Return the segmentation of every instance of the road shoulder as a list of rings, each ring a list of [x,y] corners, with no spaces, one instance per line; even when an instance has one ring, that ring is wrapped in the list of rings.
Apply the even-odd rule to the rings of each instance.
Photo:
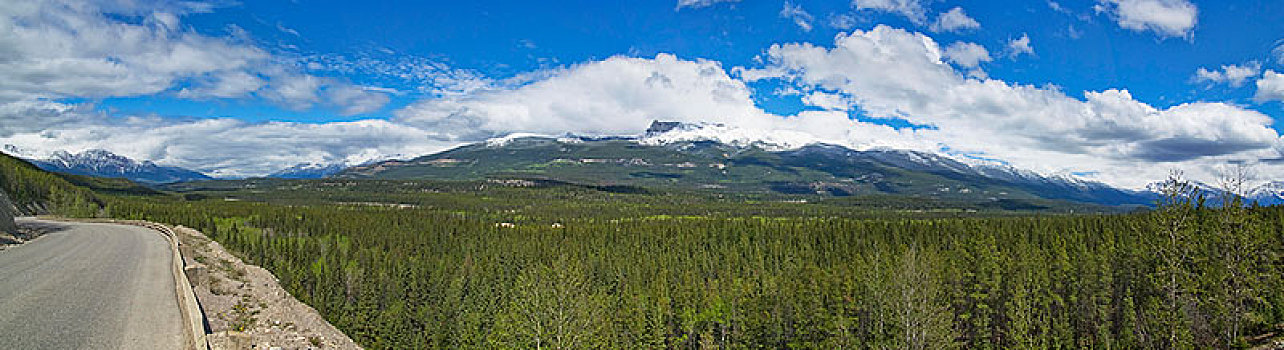
[[[19,217],[15,219],[16,229],[11,232],[0,232],[0,251],[7,248],[23,244],[29,242],[42,236],[47,233],[65,229],[65,228],[56,224],[45,222],[35,221],[30,217]]]

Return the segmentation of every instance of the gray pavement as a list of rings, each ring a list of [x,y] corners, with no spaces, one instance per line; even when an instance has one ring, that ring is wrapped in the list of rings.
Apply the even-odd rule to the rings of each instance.
[[[22,218],[19,224],[57,225],[60,229],[21,245],[0,251],[0,349],[181,349],[183,345],[183,327],[171,269],[172,257],[168,243],[159,233],[140,227],[104,224],[51,222]]]

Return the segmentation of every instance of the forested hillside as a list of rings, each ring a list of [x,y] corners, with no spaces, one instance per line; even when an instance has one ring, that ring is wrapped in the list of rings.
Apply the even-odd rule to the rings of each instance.
[[[565,190],[563,201],[523,196],[521,191],[451,193],[449,188],[422,189],[427,199],[412,205],[361,202],[357,193],[332,194],[352,203],[287,205],[193,197],[194,202],[166,197],[115,199],[108,204],[113,215],[198,227],[249,260],[274,272],[282,285],[364,346],[379,349],[432,348],[914,348],[1234,348],[1247,346],[1284,320],[1284,289],[1280,288],[1284,248],[1284,207],[1208,209],[1189,185],[1175,181],[1169,185],[1169,196],[1156,211],[1136,214],[964,218],[893,216],[877,220],[843,216],[836,210],[764,210],[762,203],[694,200],[668,206],[642,199],[655,195]],[[613,211],[586,204],[600,196],[624,209]],[[302,186],[300,196],[321,194]],[[671,208],[675,215],[657,213],[655,208]]]
[[[74,184],[66,177],[41,170],[30,163],[4,154],[0,154],[0,189],[7,194],[17,210],[24,214],[57,213],[78,216],[94,215],[102,206],[102,202],[92,190],[81,185],[93,185],[102,189],[119,188],[132,188],[131,186],[112,181],[85,177],[69,177],[77,180],[81,184]]]
[[[837,145],[817,144],[785,149],[761,144],[730,144],[712,141],[652,142],[647,139],[617,138],[592,139],[570,138],[514,137],[506,139],[472,144],[408,160],[393,160],[353,167],[333,175],[337,178],[370,179],[484,180],[490,178],[515,179],[548,179],[598,185],[623,185],[730,193],[820,194],[836,197],[875,195],[915,196],[945,200],[1004,200],[1054,199],[1111,205],[1144,205],[1152,200],[1147,194],[1113,188],[1104,184],[1071,178],[1049,177],[1008,167],[972,166],[938,154],[906,150],[878,149],[859,151]]]

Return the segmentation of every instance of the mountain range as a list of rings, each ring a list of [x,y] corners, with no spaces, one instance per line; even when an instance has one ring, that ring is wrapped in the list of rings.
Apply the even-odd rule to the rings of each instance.
[[[101,149],[92,149],[77,153],[58,150],[46,157],[36,156],[31,152],[12,145],[4,145],[4,153],[24,159],[44,170],[62,173],[109,178],[123,178],[146,184],[163,184],[192,181],[209,180],[214,178],[197,171],[180,167],[159,165],[149,161],[139,161]],[[322,178],[343,170],[349,166],[343,164],[302,163],[275,172],[265,177],[288,179],[309,179]]]
[[[265,176],[269,178],[292,179],[314,179],[323,178],[342,171],[349,167],[343,163],[333,164],[309,163],[302,163],[278,171]]]
[[[195,171],[179,167],[157,165],[150,161],[137,161],[105,150],[97,149],[88,150],[78,153],[72,153],[65,151],[57,151],[47,158],[39,159],[34,159],[21,150],[11,145],[6,145],[5,152],[26,159],[39,168],[49,171],[69,174],[111,178],[126,178],[140,183],[151,184],[158,184],[211,179],[211,177]]]
[[[860,150],[820,142],[803,133],[761,132],[718,124],[700,124],[656,121],[641,136],[588,137],[569,135],[556,137],[517,133],[407,160],[388,160],[349,167],[343,164],[302,163],[276,172],[266,177],[288,179],[323,178],[465,180],[490,179],[543,179],[595,185],[701,191],[825,196],[896,195],[948,200],[1003,203],[1032,199],[1061,200],[1108,205],[1151,205],[1157,198],[1157,185],[1134,191],[1066,175],[1046,175],[1005,165],[966,161],[938,153],[886,148]],[[104,150],[90,150],[79,153],[57,152],[45,159],[28,159],[41,168],[52,171],[102,177],[119,177],[150,184],[158,184],[212,179],[196,171],[129,159]],[[1284,181],[1276,181],[1250,190],[1248,199],[1263,204],[1284,204]],[[5,152],[23,157],[22,149],[6,145]]]
[[[856,150],[842,146],[816,142],[803,135],[784,133],[756,134],[752,131],[715,124],[688,124],[656,121],[641,137],[551,137],[518,135],[482,142],[408,160],[392,160],[349,168],[332,176],[342,178],[463,180],[483,178],[538,178],[601,185],[620,185],[672,189],[842,196],[865,195],[904,195],[940,199],[996,202],[1035,199],[1054,199],[1113,205],[1147,205],[1154,200],[1150,193],[1117,189],[1104,184],[1070,177],[1046,176],[1005,166],[972,165],[935,153],[894,149]]]

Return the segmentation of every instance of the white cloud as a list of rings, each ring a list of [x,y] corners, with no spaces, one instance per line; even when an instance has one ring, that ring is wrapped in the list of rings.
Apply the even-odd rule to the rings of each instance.
[[[311,97],[296,91],[271,91],[278,86],[298,87],[298,85],[276,83],[276,80],[305,80],[310,78],[271,53],[247,42],[247,34],[238,27],[229,27],[233,37],[213,37],[196,32],[181,23],[180,16],[193,12],[208,11],[212,6],[200,3],[136,2],[132,1],[91,3],[40,0],[4,4],[0,9],[0,46],[5,48],[4,59],[0,60],[0,103],[39,99],[124,97],[171,93],[180,98],[202,99],[217,98],[240,98],[260,95]],[[281,100],[295,106],[315,104],[316,100]],[[140,16],[139,20],[127,21],[121,16]],[[328,85],[342,85],[337,80],[329,80]]]
[[[182,121],[160,118],[118,118],[83,116],[78,125],[48,129],[43,132],[16,134],[0,138],[0,142],[35,149],[81,151],[96,148],[106,149],[131,158],[152,160],[160,164],[185,167],[221,177],[262,176],[300,163],[344,163],[353,165],[394,155],[412,156],[440,150],[457,144],[457,142],[436,138],[433,132],[382,120],[367,120],[318,124],[276,122],[255,124],[232,119],[211,119]]]
[[[331,86],[325,89],[324,94],[326,97],[325,103],[333,105],[339,108],[340,114],[347,115],[356,115],[374,112],[386,105],[389,101],[389,97],[383,93],[372,93],[372,91],[381,91],[381,88],[370,88],[342,84]]]
[[[382,108],[389,100],[388,96],[377,88],[363,88],[339,82],[334,79],[304,75],[291,75],[276,78],[269,82],[267,88],[258,93],[264,98],[295,110],[305,110],[314,106],[328,106],[337,108],[342,115],[354,115],[372,112]]]
[[[839,92],[873,118],[902,118],[911,123],[936,127],[915,131],[914,136],[960,151],[1006,160],[1017,166],[1046,172],[1095,171],[1097,179],[1124,186],[1137,186],[1163,176],[1168,164],[1196,173],[1230,159],[1253,160],[1280,156],[1274,149],[1281,137],[1270,126],[1273,120],[1265,114],[1222,103],[1196,102],[1160,109],[1134,99],[1127,90],[1088,91],[1080,98],[1071,97],[1057,89],[1015,84],[992,79],[969,79],[942,61],[943,55],[935,41],[924,35],[879,25],[875,29],[838,36],[832,49],[805,43],[775,45],[768,50],[770,65],[745,75],[774,76],[814,89]]]
[[[946,48],[943,54],[946,59],[957,64],[962,67],[969,68],[976,68],[982,62],[989,62],[992,60],[987,49],[979,44],[963,42],[955,42]]]
[[[1014,59],[1023,54],[1034,55],[1034,50],[1031,45],[1031,41],[1028,34],[1023,33],[1021,37],[1016,39],[1009,39],[1007,43],[1007,56]]]
[[[741,1],[739,0],[678,0],[675,10],[680,10],[683,8],[703,8],[712,6],[719,3],[732,3]]]
[[[884,11],[904,16],[912,22],[921,25],[925,23],[927,19],[927,10],[925,0],[853,0],[853,6],[859,9],[868,9]]]
[[[474,91],[495,88],[507,82],[496,81],[476,71],[454,68],[442,61],[418,56],[400,54],[389,51],[387,52],[371,52],[349,55],[339,55],[333,54],[308,56],[301,59],[303,65],[313,72],[342,75],[361,75],[382,83],[415,87],[416,92],[433,96],[458,95],[467,94]]]
[[[799,5],[794,4],[787,0],[779,14],[780,17],[792,20],[795,24],[805,31],[811,31],[813,27],[811,23],[815,18],[807,12]]]
[[[1197,15],[1198,11],[1195,5],[1186,0],[1097,0],[1100,2],[1093,8],[1099,13],[1108,13],[1120,27],[1138,32],[1151,31],[1163,37],[1190,37],[1197,22]]]
[[[634,132],[654,119],[688,121],[725,121],[764,115],[753,104],[750,91],[741,81],[730,77],[718,62],[704,60],[686,61],[665,53],[652,59],[624,57],[614,57],[601,61],[587,63],[555,71],[546,78],[517,88],[481,91],[472,94],[420,101],[397,112],[398,120],[429,129],[451,130],[461,138],[483,138],[516,131],[552,134],[567,132],[597,135],[607,135]]]
[[[1261,77],[1256,83],[1256,93],[1254,99],[1260,102],[1275,101],[1284,101],[1284,74],[1278,73],[1273,70],[1266,70]]]
[[[292,36],[301,37],[301,35],[298,31],[291,28],[287,27],[282,23],[277,21],[276,26],[276,27],[278,31],[292,35]]]
[[[415,156],[518,131],[543,134],[620,135],[637,134],[655,119],[694,122],[717,122],[755,129],[806,133],[826,142],[870,146],[916,147],[911,133],[851,120],[842,111],[810,111],[787,117],[771,115],[756,107],[744,82],[731,76],[717,61],[685,60],[667,54],[652,58],[615,57],[535,74],[538,78],[524,85],[425,99],[396,112],[395,119],[313,124],[299,123],[248,123],[230,119],[181,120],[155,117],[115,117],[65,104],[30,105],[10,113],[0,107],[0,119],[16,121],[0,125],[0,143],[31,149],[61,149],[75,151],[101,147],[133,158],[154,160],[161,164],[187,167],[221,176],[263,175],[299,163],[359,162],[394,155]],[[842,102],[815,94],[813,102],[842,110]]]
[[[1073,39],[1077,39],[1081,38],[1083,34],[1082,30],[1078,29],[1072,24],[1067,26],[1066,34],[1069,38]]]
[[[1222,65],[1220,69],[1208,70],[1204,68],[1198,68],[1193,79],[1197,82],[1221,84],[1227,84],[1233,87],[1240,87],[1250,78],[1257,76],[1259,74],[1261,67],[1260,63],[1254,61],[1243,65]]]
[[[685,60],[669,54],[660,54],[653,58],[615,57],[554,70],[541,79],[519,87],[485,91],[472,94],[419,101],[397,112],[394,121],[426,130],[438,130],[450,140],[478,140],[518,132],[552,135],[567,133],[590,136],[629,135],[640,133],[653,120],[720,123],[758,130],[804,132],[826,142],[862,148],[881,146],[922,149],[926,146],[912,132],[851,120],[844,111],[848,108],[843,96],[812,91],[803,96],[807,104],[827,110],[802,112],[794,116],[779,116],[768,113],[757,107],[745,82],[732,76],[717,61]],[[754,73],[738,69],[741,77]]]
[[[237,98],[246,97],[266,85],[266,81],[259,75],[244,71],[221,71],[215,73],[203,74],[193,79],[193,86],[181,88],[177,93],[179,97],[192,99],[223,98]]]
[[[802,101],[805,105],[822,108],[826,110],[841,111],[846,111],[851,108],[850,103],[840,94],[821,92],[823,91],[815,91],[802,97]]]
[[[947,12],[939,15],[936,21],[931,24],[930,29],[935,32],[958,32],[980,28],[980,23],[966,14],[961,7],[955,7]]]
[[[1278,45],[1272,50],[1272,54],[1275,58],[1278,64],[1284,65],[1284,44],[1276,44]],[[1278,43],[1281,41],[1276,41]]]
[[[1066,13],[1070,13],[1069,9],[1064,8],[1061,4],[1055,1],[1051,0],[1049,0],[1048,2],[1047,0],[1047,5],[1053,10],[1057,12]]]
[[[847,14],[831,14],[829,17],[828,23],[830,27],[841,30],[847,30],[853,28],[856,24],[856,19],[854,16]]]

